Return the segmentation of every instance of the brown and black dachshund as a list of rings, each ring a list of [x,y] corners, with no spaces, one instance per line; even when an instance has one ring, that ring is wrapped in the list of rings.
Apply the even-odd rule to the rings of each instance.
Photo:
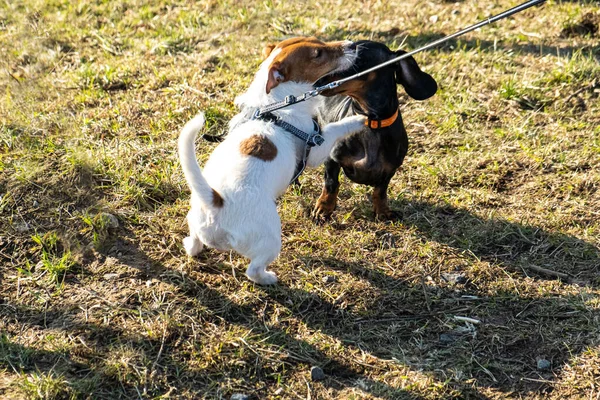
[[[437,92],[437,83],[431,76],[420,69],[414,58],[409,57],[398,62],[346,83],[337,88],[321,93],[327,97],[318,109],[317,119],[321,126],[351,115],[364,115],[368,117],[367,125],[361,130],[338,141],[331,151],[330,157],[325,163],[325,180],[323,189],[312,214],[317,219],[328,219],[332,214],[336,206],[339,187],[339,173],[342,168],[347,177],[354,182],[374,187],[372,198],[375,214],[378,219],[393,219],[397,215],[388,207],[387,190],[390,181],[404,160],[408,147],[408,137],[399,110],[399,103],[396,85],[401,84],[409,96],[417,100],[426,100]],[[328,76],[318,81],[316,87],[367,69],[402,55],[404,51],[393,51],[383,44],[371,41],[357,41],[356,45],[358,50],[358,56],[354,70],[339,74]]]

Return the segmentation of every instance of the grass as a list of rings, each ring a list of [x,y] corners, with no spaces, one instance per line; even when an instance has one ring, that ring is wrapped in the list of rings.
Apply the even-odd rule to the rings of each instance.
[[[51,374],[37,373],[33,373],[29,376],[22,376],[21,380],[18,384],[18,388],[22,391],[26,398],[32,399],[47,400],[69,399],[72,398],[69,394],[69,388],[64,380]]]
[[[421,103],[409,99],[400,88],[402,112],[412,145],[404,165],[391,184],[391,205],[403,215],[396,223],[375,222],[368,196],[371,190],[342,178],[339,207],[331,224],[316,226],[306,217],[320,192],[321,169],[304,174],[301,189],[291,188],[278,203],[284,232],[283,252],[274,265],[282,283],[272,289],[253,285],[243,275],[246,261],[236,255],[208,251],[197,259],[187,259],[182,248],[189,194],[177,161],[176,142],[180,127],[199,110],[207,111],[207,134],[220,135],[235,112],[232,99],[248,85],[259,63],[262,45],[295,35],[315,35],[327,40],[369,38],[409,50],[518,3],[514,1],[486,2],[322,2],[134,1],[87,2],[20,0],[0,4],[0,300],[0,398],[230,398],[235,392],[262,398],[371,399],[523,398],[532,399],[598,398],[600,383],[600,190],[600,51],[597,26],[600,9],[597,2],[554,1],[416,56],[421,66],[438,80],[440,89],[434,98]],[[327,378],[315,383],[309,378],[311,366],[322,367]],[[198,159],[205,161],[214,144],[198,142]],[[537,369],[541,359],[551,362],[549,369]]]

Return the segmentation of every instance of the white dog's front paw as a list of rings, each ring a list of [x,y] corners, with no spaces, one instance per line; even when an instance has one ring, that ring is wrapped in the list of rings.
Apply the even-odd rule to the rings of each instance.
[[[247,271],[246,274],[250,280],[258,284],[263,285],[272,285],[277,283],[278,279],[275,273],[266,270],[264,271],[258,271],[254,273]]]
[[[367,119],[365,116],[359,115],[355,115],[357,116],[352,116],[342,119],[342,121],[346,127],[349,133],[350,132],[354,132],[359,130],[363,128],[366,124]]]
[[[187,236],[189,237],[184,238],[183,243],[183,245],[187,255],[192,257],[197,255],[203,249],[203,245],[202,242],[195,237]]]

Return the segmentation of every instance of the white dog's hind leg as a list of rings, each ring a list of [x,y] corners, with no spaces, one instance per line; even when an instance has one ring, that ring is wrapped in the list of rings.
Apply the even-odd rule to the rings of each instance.
[[[307,162],[307,166],[312,168],[317,167],[325,161],[329,155],[333,146],[337,140],[347,135],[360,130],[365,126],[365,116],[351,116],[336,122],[328,124],[322,128],[322,135],[324,138],[324,142],[320,146],[316,146],[311,149]]]
[[[201,252],[203,248],[203,243],[195,236],[189,236],[185,238],[184,237],[183,244],[184,248],[188,256],[195,256]]]
[[[278,279],[274,272],[265,270],[269,264],[273,262],[279,255],[281,248],[281,238],[279,237],[270,239],[263,237],[260,241],[260,246],[256,246],[256,254],[247,256],[252,260],[246,271],[248,278],[254,282],[263,285],[271,285],[276,283]]]
[[[266,268],[268,264],[273,261],[277,257],[271,257],[268,259],[261,258],[252,260],[246,271],[247,277],[252,281],[261,285],[272,285],[276,283],[278,279],[275,273],[271,271],[267,271]]]
[[[192,257],[198,255],[202,250],[204,245],[196,233],[198,228],[197,229],[197,224],[199,223],[198,219],[204,217],[203,213],[199,215],[194,212],[194,209],[190,209],[187,216],[187,220],[190,233],[188,237],[184,238],[183,245],[187,255]]]

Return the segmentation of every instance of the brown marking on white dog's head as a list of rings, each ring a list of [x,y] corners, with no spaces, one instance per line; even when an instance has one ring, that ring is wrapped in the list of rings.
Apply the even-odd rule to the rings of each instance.
[[[299,37],[282,41],[276,46],[268,45],[262,52],[268,57],[276,49],[280,50],[274,57],[269,66],[266,90],[267,95],[275,87],[281,83],[289,81],[313,83],[323,76],[333,72],[347,69],[351,67],[354,60],[354,50],[352,42],[344,41],[331,42],[325,43],[313,37]]]
[[[264,161],[272,161],[276,157],[278,152],[277,148],[273,142],[269,138],[259,135],[253,135],[241,141],[239,149],[241,154],[254,157]]]

